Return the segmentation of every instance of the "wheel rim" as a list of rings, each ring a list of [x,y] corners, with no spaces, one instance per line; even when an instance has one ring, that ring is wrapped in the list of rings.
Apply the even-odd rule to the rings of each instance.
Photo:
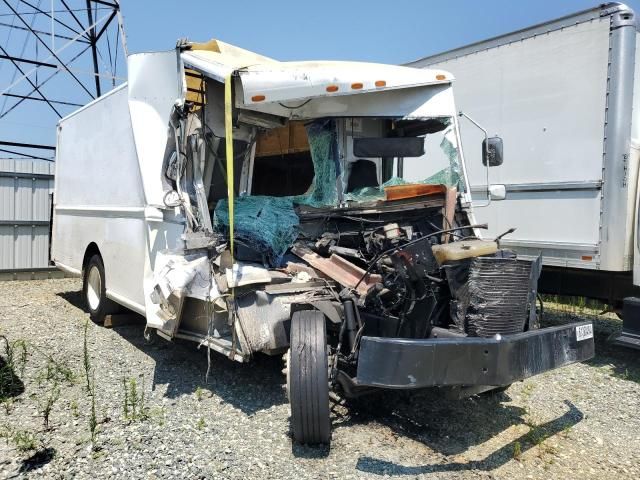
[[[87,284],[87,301],[90,308],[94,311],[98,309],[100,303],[101,295],[102,283],[100,273],[96,266],[92,266],[89,271],[88,275]]]
[[[285,357],[285,363],[286,385],[286,390],[287,398],[290,403],[291,399],[291,377],[290,373],[291,355],[291,349],[289,348],[286,353],[284,357]]]

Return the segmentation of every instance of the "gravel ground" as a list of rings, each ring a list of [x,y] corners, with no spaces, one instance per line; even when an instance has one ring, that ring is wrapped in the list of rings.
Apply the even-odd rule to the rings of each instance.
[[[240,365],[212,352],[210,381],[205,382],[206,354],[191,343],[144,342],[141,323],[109,329],[89,323],[86,338],[95,394],[95,417],[84,371],[84,328],[88,316],[82,308],[77,278],[26,282],[0,282],[0,331],[13,347],[14,388],[0,410],[0,476],[4,478],[29,477],[68,478],[377,478],[385,476],[404,478],[640,478],[640,354],[608,347],[606,337],[621,326],[617,320],[599,319],[596,324],[598,356],[589,363],[574,365],[515,384],[504,393],[452,401],[436,390],[412,394],[385,393],[369,400],[358,411],[336,406],[331,449],[292,446],[288,423],[289,409],[282,386],[281,359],[260,356],[250,365]],[[546,315],[554,324],[570,319],[568,314]],[[26,363],[20,363],[20,340],[26,341]],[[51,406],[48,429],[43,420],[48,402]],[[130,404],[125,415],[125,380]],[[96,420],[95,438],[92,442],[90,422]],[[131,402],[133,381],[138,401]],[[5,348],[0,342],[0,352],[7,361]]]

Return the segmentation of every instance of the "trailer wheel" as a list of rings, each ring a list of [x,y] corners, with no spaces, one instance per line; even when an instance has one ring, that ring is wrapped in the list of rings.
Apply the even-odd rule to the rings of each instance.
[[[320,312],[312,310],[294,312],[291,320],[290,349],[288,354],[287,379],[288,392],[291,410],[291,424],[294,441],[304,444],[315,444],[330,443],[330,427],[328,369],[326,326],[324,315]]]
[[[92,320],[97,323],[103,323],[107,314],[112,310],[115,305],[111,300],[107,299],[106,292],[104,264],[100,255],[95,254],[88,261],[83,273],[83,297],[88,311]]]

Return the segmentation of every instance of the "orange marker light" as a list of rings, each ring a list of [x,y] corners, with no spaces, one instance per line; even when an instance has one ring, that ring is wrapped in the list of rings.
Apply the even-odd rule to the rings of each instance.
[[[447,77],[443,74],[437,74],[436,77],[437,80],[445,80],[446,78]]]
[[[266,97],[263,95],[255,95],[251,97],[251,100],[254,102],[259,102],[264,101]]]
[[[330,93],[331,93],[335,92],[339,90],[339,87],[336,85],[330,85],[326,87],[326,91]]]
[[[378,87],[385,87],[386,85],[386,81],[382,80],[379,80],[375,82],[375,86]]]
[[[581,259],[584,261],[592,261],[594,257],[590,256],[583,255],[582,257],[581,255]]]
[[[352,89],[362,89],[363,87],[363,83],[352,83],[351,86]]]

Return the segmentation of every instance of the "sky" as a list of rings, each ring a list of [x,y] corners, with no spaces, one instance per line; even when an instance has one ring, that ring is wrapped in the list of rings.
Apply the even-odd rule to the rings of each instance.
[[[173,49],[178,38],[202,41],[215,38],[279,60],[354,60],[397,64],[406,62],[526,27],[598,5],[597,1],[579,0],[450,0],[446,1],[372,0],[365,1],[325,0],[314,2],[286,0],[259,1],[169,0],[121,0],[129,53]],[[42,102],[25,102],[0,121],[0,140],[54,144],[57,116]],[[58,99],[84,104],[92,98],[64,73],[55,77],[47,86]],[[13,55],[19,54],[27,34],[16,30],[10,36],[6,28],[0,28],[0,44]],[[12,82],[14,68],[4,60],[0,60],[0,91],[4,91]],[[126,76],[123,59],[120,55],[116,81],[103,80],[103,91],[122,82]],[[92,83],[92,77],[85,78],[91,67],[89,56],[75,65],[77,75]],[[35,45],[27,45],[26,55],[47,55],[42,46],[35,50]],[[24,80],[10,92],[26,95],[30,87]],[[61,0],[29,0],[45,9]],[[0,21],[7,23],[10,18],[7,7],[0,3]],[[106,71],[109,62],[104,48],[100,57],[101,70]],[[66,0],[67,4],[80,8],[85,5],[85,0]],[[44,16],[36,27],[48,30],[50,20]],[[630,0],[626,3],[640,13],[640,0]],[[60,106],[60,115],[66,115],[78,107]],[[27,7],[18,0],[9,0],[19,11]],[[74,51],[72,46],[64,52],[70,57]],[[12,104],[3,98],[0,107],[7,106]],[[113,32],[111,47],[117,39],[117,31]],[[109,12],[95,11],[96,17]]]
[[[280,60],[356,60],[389,63],[401,63],[522,28],[595,6],[602,2],[583,0],[412,0],[367,0],[363,1],[327,0],[312,2],[298,0],[246,1],[238,0],[227,2],[208,0],[174,1],[166,0],[121,0],[130,51],[135,52],[172,48],[178,38],[185,37],[199,41],[216,38]],[[626,3],[640,13],[640,0],[633,0]]]

